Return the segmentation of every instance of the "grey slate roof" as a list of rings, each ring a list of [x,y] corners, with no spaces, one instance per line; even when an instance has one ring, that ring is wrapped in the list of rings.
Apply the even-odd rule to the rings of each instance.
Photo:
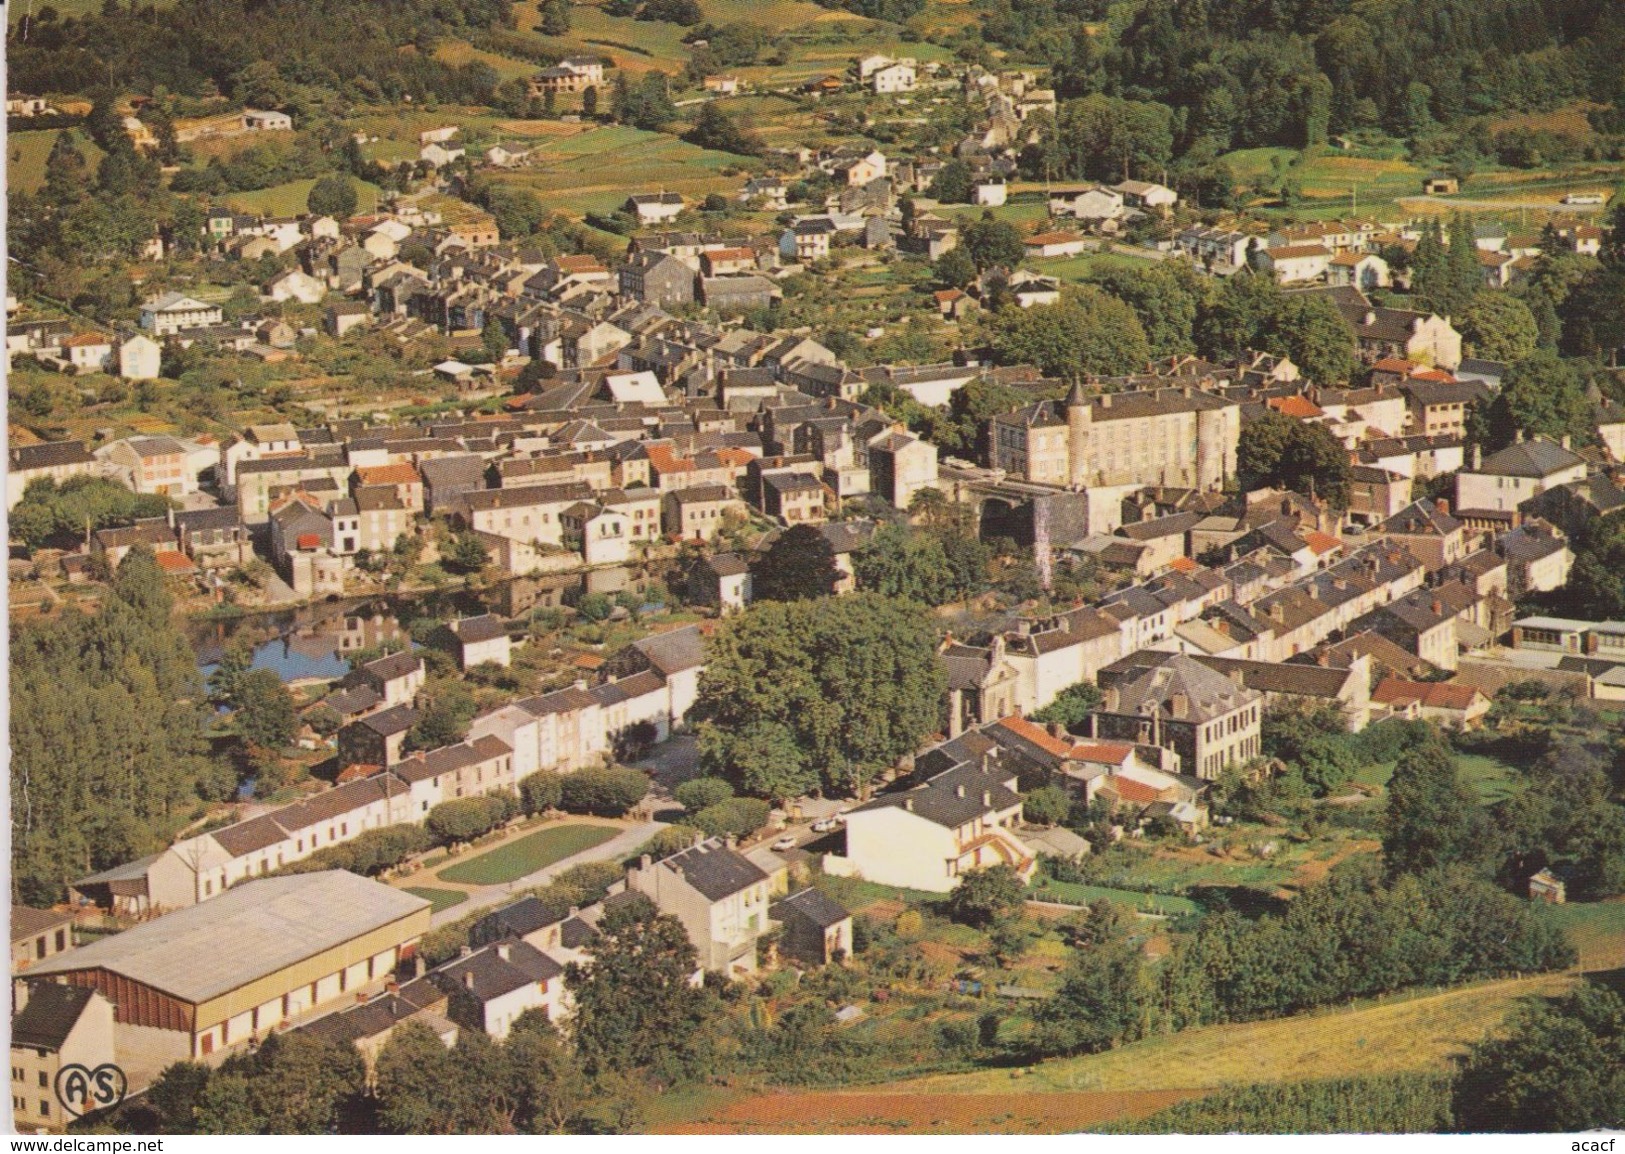
[[[663,859],[655,864],[656,868],[666,868],[680,873],[690,886],[712,901],[718,901],[767,880],[768,875],[741,853],[728,847],[719,838],[711,838],[695,846]]]
[[[786,920],[786,914],[792,912],[796,916],[823,928],[829,928],[852,917],[848,911],[821,891],[813,888],[809,888],[785,898],[770,907],[770,917],[781,921]]]
[[[11,1045],[50,1051],[60,1050],[95,992],[92,988],[64,985],[52,982],[32,983],[28,1004],[11,1020]]]
[[[1533,478],[1542,478],[1584,463],[1583,458],[1558,444],[1542,439],[1535,439],[1512,445],[1484,459],[1479,468],[1472,471],[1484,474]]]

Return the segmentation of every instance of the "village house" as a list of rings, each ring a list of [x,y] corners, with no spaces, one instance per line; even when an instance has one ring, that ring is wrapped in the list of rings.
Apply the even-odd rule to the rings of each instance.
[[[627,872],[626,889],[648,896],[661,912],[675,916],[683,925],[699,956],[700,968],[729,975],[754,973],[757,968],[757,940],[770,929],[768,875],[727,842],[713,838],[655,862],[647,855]]]
[[[1093,736],[1170,749],[1179,756],[1180,771],[1205,780],[1216,780],[1228,766],[1244,764],[1261,753],[1262,694],[1243,687],[1192,658],[1176,655],[1160,665],[1136,677],[1106,687],[1103,706],[1090,716]]]
[[[221,306],[211,305],[177,292],[171,292],[144,302],[140,310],[139,326],[157,337],[169,336],[190,329],[222,324],[224,315]]]
[[[511,641],[508,629],[500,618],[488,613],[479,616],[455,620],[446,626],[450,642],[459,666],[465,672],[477,665],[490,663],[505,667],[511,664]]]
[[[1036,857],[1015,831],[1021,819],[1021,799],[1013,773],[979,762],[962,763],[909,788],[884,794],[847,812],[845,856],[826,854],[824,864],[826,873],[938,893],[950,892],[965,873],[995,865],[1007,865],[1025,880],[1036,870]]]
[[[13,1120],[18,1133],[60,1133],[92,1104],[75,1098],[76,1112],[68,1112],[59,1091],[58,1074],[70,1066],[93,1072],[116,1060],[114,1003],[99,990],[88,985],[67,985],[46,981],[13,983],[15,1009],[10,1021],[11,1099]]]

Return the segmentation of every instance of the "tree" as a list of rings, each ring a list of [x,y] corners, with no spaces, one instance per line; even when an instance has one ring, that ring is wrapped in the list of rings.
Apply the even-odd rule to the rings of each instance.
[[[1042,787],[1025,794],[1023,798],[1023,819],[1037,824],[1052,826],[1063,824],[1071,813],[1073,800],[1064,788],[1052,785]]]
[[[83,199],[89,192],[88,167],[84,156],[77,146],[71,133],[65,130],[58,132],[46,161],[45,170],[45,181],[42,194],[46,204],[59,211],[64,209]]]
[[[450,1134],[457,1120],[453,1111],[447,1109],[448,1092],[468,1077],[468,1072],[457,1068],[451,1049],[423,1022],[407,1021],[395,1028],[379,1052],[376,1064],[377,1119],[384,1133],[407,1134]]]
[[[752,566],[753,595],[759,601],[789,601],[830,596],[841,576],[836,567],[833,546],[814,525],[796,525],[779,535]]]
[[[519,792],[525,814],[541,813],[559,807],[562,800],[562,778],[558,773],[548,770],[528,775],[519,782]]]
[[[522,1130],[538,1134],[593,1133],[597,1128],[595,1115],[610,1081],[598,1084],[589,1078],[574,1055],[570,1053],[543,1011],[534,1008],[526,1010],[515,1020],[503,1048],[504,1062],[511,1069],[518,1108],[516,1120]]]
[[[954,920],[983,929],[1018,917],[1023,907],[1025,887],[1012,867],[1001,864],[964,873],[948,900],[948,911]]]
[[[1381,823],[1383,856],[1389,875],[1418,874],[1438,866],[1475,863],[1483,858],[1487,828],[1484,814],[1472,789],[1461,780],[1455,760],[1441,742],[1433,741],[1414,746],[1400,758],[1391,777]]]
[[[194,1132],[201,1097],[208,1083],[212,1071],[207,1065],[198,1062],[182,1061],[166,1066],[147,1092],[147,1099],[158,1115],[162,1132],[173,1134],[189,1134]]]
[[[801,796],[819,787],[821,783],[820,775],[798,744],[795,731],[779,721],[758,719],[750,721],[725,737],[711,730],[701,735],[701,757],[706,764],[721,768],[748,794],[777,800],[786,800]]]
[[[1004,310],[990,319],[989,328],[992,347],[1001,364],[1035,363],[1047,376],[1071,378],[1087,375],[1122,375],[1143,369],[1151,354],[1145,333],[1133,311],[1124,303],[1091,286],[1064,289],[1061,301],[1054,305]]]
[[[766,147],[758,135],[741,127],[730,116],[714,103],[705,103],[700,106],[691,129],[682,138],[699,147],[746,156],[760,156]]]
[[[1107,266],[1091,271],[1086,280],[1128,305],[1135,313],[1145,331],[1152,357],[1162,358],[1193,351],[1196,316],[1208,292],[1199,272],[1186,262],[1170,261],[1141,266]]]
[[[571,29],[571,18],[568,0],[544,0],[540,8],[539,30],[543,35],[557,37],[567,36]]]
[[[1069,729],[1082,725],[1101,704],[1103,699],[1100,690],[1091,682],[1083,681],[1074,684],[1061,692],[1053,702],[1032,714],[1032,720],[1041,724],[1059,724]]]
[[[1047,1005],[1038,1036],[1038,1045],[1045,1054],[1094,1053],[1139,1036],[1149,995],[1141,961],[1141,948],[1124,930],[1108,903],[1102,912],[1093,907],[1059,990]]]
[[[587,768],[564,775],[561,787],[561,807],[569,812],[619,818],[639,803],[649,791],[649,780],[643,773],[635,769],[617,766],[605,768]]]
[[[969,166],[962,160],[955,158],[944,163],[933,179],[928,191],[929,196],[940,203],[947,204],[969,203],[972,196],[972,176]]]
[[[1530,1003],[1517,1010],[1505,1035],[1477,1042],[1460,1062],[1453,1103],[1457,1128],[1467,1132],[1578,1133],[1596,1129],[1617,1129],[1625,1124],[1625,999],[1603,986],[1586,983],[1555,1001]]]
[[[866,547],[855,557],[854,568],[859,587],[893,598],[912,600],[935,606],[951,600],[955,591],[954,575],[940,541],[929,533],[913,531],[905,525],[887,524],[877,530]]]
[[[1238,445],[1237,468],[1243,492],[1266,486],[1281,486],[1316,497],[1339,511],[1348,505],[1351,471],[1347,450],[1324,426],[1302,422],[1271,410],[1244,425]]]
[[[1582,378],[1575,365],[1548,350],[1542,350],[1510,366],[1502,385],[1472,430],[1477,441],[1490,451],[1511,444],[1519,430],[1529,436],[1540,435],[1555,440],[1571,436],[1581,443],[1593,440],[1595,429]]]
[[[596,86],[590,86],[582,92],[582,102],[583,114],[589,118],[597,115],[599,100],[598,90]]]
[[[1460,317],[1467,309],[1483,283],[1483,274],[1479,264],[1475,233],[1470,218],[1459,212],[1452,220],[1445,264],[1447,271],[1448,294],[1442,297],[1434,295],[1433,309],[1449,317]]]
[[[1423,226],[1415,249],[1411,256],[1411,293],[1418,309],[1440,313],[1447,311],[1454,290],[1442,229],[1438,221],[1434,220]]]
[[[1506,293],[1483,290],[1476,293],[1457,321],[1467,350],[1474,357],[1511,364],[1526,359],[1534,354],[1541,343],[1538,323],[1528,304]]]
[[[935,729],[944,682],[936,655],[936,633],[923,607],[866,593],[836,599],[758,604],[727,621],[712,639],[694,711],[702,771],[723,776],[752,791],[780,795],[789,787],[757,779],[776,757],[789,758],[797,783],[820,779],[827,790],[859,789]]]
[[[956,247],[943,254],[934,264],[933,271],[938,281],[948,288],[964,289],[976,279],[977,273],[976,264],[967,250],[962,247]]]
[[[753,797],[733,797],[705,808],[694,814],[691,820],[694,826],[708,836],[746,838],[766,825],[770,815],[769,802]]]
[[[1342,384],[1358,369],[1355,332],[1331,301],[1321,295],[1285,295],[1260,335],[1259,345],[1263,350],[1287,357],[1296,364],[1308,380],[1324,385]]]
[[[673,797],[689,812],[694,813],[732,798],[736,794],[731,784],[719,777],[698,777],[682,783],[673,790]]]
[[[1350,778],[1359,768],[1360,762],[1348,740],[1347,719],[1339,708],[1326,703],[1313,708],[1283,704],[1266,710],[1263,717],[1261,747],[1265,756],[1279,759],[1298,772],[1318,796],[1325,796]]]
[[[271,749],[289,746],[298,734],[299,723],[293,698],[275,670],[267,668],[249,670],[236,679],[233,696],[236,706],[236,721],[239,732],[246,742]]]
[[[707,1072],[718,1018],[717,997],[709,985],[697,988],[689,984],[699,959],[683,925],[672,916],[657,913],[651,901],[640,895],[605,912],[591,949],[592,965],[569,964],[564,978],[576,1004],[572,1030],[578,1055],[589,1075],[601,1076],[615,1072],[642,1073],[670,1082]]]
[[[485,352],[493,362],[499,362],[506,356],[509,349],[509,338],[499,319],[494,313],[487,316],[481,335],[481,342]]]
[[[1248,351],[1262,346],[1263,339],[1279,309],[1284,295],[1273,278],[1244,271],[1229,277],[1199,310],[1195,332],[1198,350],[1207,358],[1222,361],[1233,361]]]
[[[459,743],[465,739],[478,707],[468,686],[460,681],[447,681],[433,687],[428,693],[429,706],[408,732],[405,741],[407,751],[432,750]]]
[[[333,174],[321,178],[313,185],[307,198],[307,208],[310,213],[330,216],[343,220],[355,214],[358,203],[358,195],[351,177],[343,174]]]
[[[1025,244],[1020,231],[1010,222],[985,217],[965,226],[961,231],[961,245],[971,257],[979,271],[996,267],[1015,268],[1025,256]]]

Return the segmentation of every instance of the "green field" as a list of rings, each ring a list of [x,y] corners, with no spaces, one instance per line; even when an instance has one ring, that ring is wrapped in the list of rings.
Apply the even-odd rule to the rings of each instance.
[[[307,211],[306,206],[310,190],[318,182],[313,178],[291,182],[266,189],[228,194],[224,199],[229,206],[238,211],[278,216],[301,215]],[[357,212],[372,212],[377,207],[380,191],[376,185],[351,178],[358,194]]]
[[[1611,901],[1557,905],[1535,904],[1533,908],[1541,919],[1563,930],[1579,951],[1581,968],[1588,970],[1605,970],[1625,968],[1625,900],[1616,899]]]
[[[1523,788],[1522,776],[1516,767],[1491,755],[1475,753],[1471,754],[1457,753],[1455,757],[1461,779],[1477,791],[1481,801],[1487,805],[1495,804]],[[1357,772],[1353,780],[1359,785],[1384,790],[1395,766],[1390,762],[1369,765]]]
[[[469,885],[502,884],[519,879],[556,862],[608,841],[621,831],[616,827],[579,824],[572,824],[540,830],[480,855],[440,870],[436,876],[444,881]]]
[[[739,175],[722,175],[725,169],[743,171],[751,162],[746,158],[704,149],[663,134],[624,127],[600,128],[571,138],[538,141],[532,168],[500,178],[536,192],[548,206],[578,213],[611,211],[621,205],[632,190],[660,190],[680,193],[691,201],[698,201],[710,192],[733,193],[741,182]]]
[[[8,188],[14,192],[35,192],[44,184],[46,162],[58,134],[57,130],[19,132],[10,135],[6,145],[8,162],[7,179]],[[79,150],[86,160],[88,170],[93,176],[103,153],[81,130],[70,130]]]
[[[431,913],[436,914],[444,910],[455,906],[467,900],[468,895],[460,891],[428,887],[407,887],[406,892],[431,901]]]
[[[1036,883],[1027,893],[1030,898],[1080,906],[1102,899],[1131,907],[1137,911],[1175,916],[1200,912],[1200,908],[1194,901],[1181,897],[1081,884],[1059,882],[1045,879]]]

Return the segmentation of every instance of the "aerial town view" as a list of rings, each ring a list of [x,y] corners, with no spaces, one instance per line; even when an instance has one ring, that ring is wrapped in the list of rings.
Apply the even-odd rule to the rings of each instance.
[[[6,40],[6,350],[12,1130],[37,1135],[1107,1135],[1564,1133],[1625,1129],[1625,24],[1619,0],[15,0]]]

